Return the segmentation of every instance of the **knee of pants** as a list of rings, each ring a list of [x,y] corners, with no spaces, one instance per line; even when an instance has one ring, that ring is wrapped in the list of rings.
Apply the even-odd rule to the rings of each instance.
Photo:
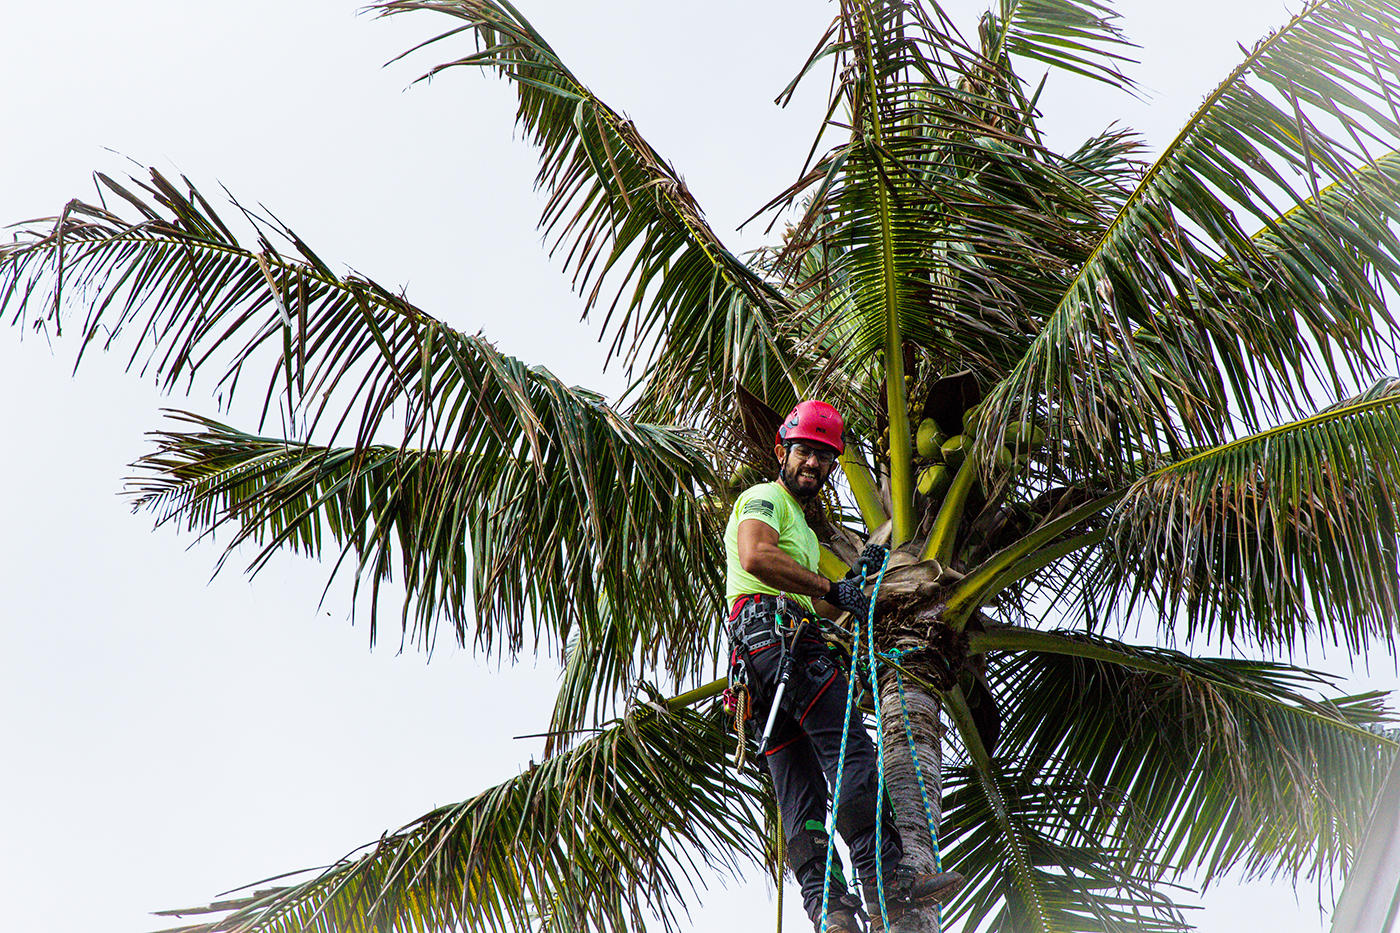
[[[790,832],[786,840],[786,853],[788,866],[796,873],[818,858],[825,859],[830,840],[823,823],[816,820],[808,820],[804,825]]]
[[[836,827],[841,836],[849,842],[871,831],[877,823],[878,784],[870,786],[867,793],[853,794],[849,803],[843,800],[840,805],[836,819]],[[887,835],[895,833],[895,816],[892,801],[886,794],[878,816],[882,831]]]

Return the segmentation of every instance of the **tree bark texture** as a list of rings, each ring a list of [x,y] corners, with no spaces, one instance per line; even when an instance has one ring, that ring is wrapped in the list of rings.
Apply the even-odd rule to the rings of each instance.
[[[881,739],[884,751],[884,774],[904,849],[904,863],[920,872],[934,872],[936,864],[933,843],[904,724],[904,712],[893,668],[883,664],[880,669]],[[913,738],[935,826],[941,821],[942,728],[940,721],[941,701],[905,677],[905,693]],[[936,907],[909,912],[890,925],[891,933],[933,933],[938,930]]]

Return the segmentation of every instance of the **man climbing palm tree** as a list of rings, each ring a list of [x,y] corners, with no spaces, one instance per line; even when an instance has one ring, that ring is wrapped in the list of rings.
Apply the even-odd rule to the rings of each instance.
[[[801,887],[805,910],[822,933],[827,849],[827,780],[839,785],[835,825],[848,844],[871,918],[880,916],[878,873],[882,873],[885,914],[892,919],[915,904],[945,900],[962,885],[962,876],[954,872],[918,873],[901,865],[902,847],[890,807],[878,807],[879,777],[873,742],[859,723],[846,734],[846,679],[810,623],[816,615],[814,596],[860,620],[870,611],[869,600],[854,579],[832,582],[818,572],[818,539],[805,520],[804,508],[824,486],[844,445],[842,416],[830,404],[811,400],[798,403],[778,429],[774,451],[779,464],[779,480],[751,486],[738,497],[726,527],[726,586],[732,654],[755,701],[755,723],[766,724],[761,749],[774,786],[785,836],[787,860]],[[826,931],[859,931],[860,908],[837,870],[830,881]],[[869,546],[864,560],[878,565],[883,548]]]
[[[781,411],[818,392],[846,402],[849,420],[791,424],[776,451],[788,473],[766,501],[774,513],[822,486],[839,450],[844,494],[821,528],[820,568],[837,580],[859,559],[858,541],[887,526],[901,561],[881,582],[882,618],[861,631],[866,663],[888,658],[873,710],[907,740],[881,742],[906,865],[933,874],[943,857],[968,879],[945,919],[965,933],[1178,933],[1190,926],[1173,898],[1183,880],[1231,871],[1325,878],[1346,869],[1397,743],[1369,728],[1390,720],[1378,695],[1332,696],[1328,679],[1273,658],[1327,644],[1361,655],[1400,642],[1400,379],[1393,378],[1400,323],[1389,295],[1400,282],[1400,0],[1317,0],[1253,48],[1152,162],[1136,158],[1142,142],[1116,126],[1060,153],[1039,126],[1041,91],[1016,70],[1022,58],[1124,88],[1125,42],[1101,0],[999,1],[965,40],[932,1],[846,0],[802,74],[831,65],[830,98],[811,162],[773,208],[794,221],[781,243],[745,259],[726,248],[682,178],[623,113],[600,100],[513,5],[502,0],[390,0],[382,12],[433,11],[456,20],[424,49],[476,38],[434,69],[493,68],[515,84],[521,132],[538,147],[545,227],[636,386],[619,404],[508,355],[361,276],[336,274],[301,238],[259,211],[240,211],[258,237],[244,244],[193,185],[153,172],[147,182],[99,177],[99,203],[73,202],[0,247],[0,313],[56,330],[77,318],[84,347],[116,347],[172,391],[208,374],[226,405],[265,369],[257,433],[187,412],[138,464],[137,500],[164,520],[260,547],[255,568],[283,549],[332,558],[374,602],[389,583],[403,586],[402,637],[429,647],[439,631],[507,658],[557,651],[564,667],[542,762],[470,798],[435,810],[310,877],[212,904],[204,931],[335,931],[684,929],[685,897],[716,871],[760,861],[765,787],[728,769],[710,665],[724,595],[717,575],[722,467],[766,453]],[[810,544],[793,548],[741,500],[734,533],[773,531],[798,580],[764,578],[731,594],[810,599],[833,588],[813,573]],[[811,757],[777,782],[805,774],[819,829],[831,770],[806,707],[788,714]],[[907,933],[937,930],[935,910],[906,909],[896,925]],[[863,796],[832,789],[838,829]],[[1138,624],[1173,648],[1124,640]]]

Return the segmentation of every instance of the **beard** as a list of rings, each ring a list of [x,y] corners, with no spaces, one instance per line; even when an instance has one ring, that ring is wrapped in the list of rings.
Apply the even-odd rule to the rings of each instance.
[[[825,480],[820,468],[812,469],[804,463],[794,467],[789,467],[785,462],[780,472],[780,480],[792,495],[800,501],[806,501],[815,497],[824,484]]]

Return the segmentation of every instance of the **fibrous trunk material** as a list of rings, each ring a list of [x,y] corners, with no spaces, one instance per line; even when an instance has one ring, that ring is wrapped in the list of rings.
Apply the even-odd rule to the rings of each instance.
[[[942,728],[940,722],[941,700],[906,677],[904,685],[905,701],[901,700],[894,669],[886,665],[881,667],[879,680],[882,725],[881,736],[884,752],[884,774],[904,849],[904,864],[920,872],[934,872],[937,862],[928,816],[920,789],[904,721],[906,709],[933,822],[936,827],[941,819]],[[936,908],[911,911],[890,924],[891,933],[933,933],[938,930]]]

